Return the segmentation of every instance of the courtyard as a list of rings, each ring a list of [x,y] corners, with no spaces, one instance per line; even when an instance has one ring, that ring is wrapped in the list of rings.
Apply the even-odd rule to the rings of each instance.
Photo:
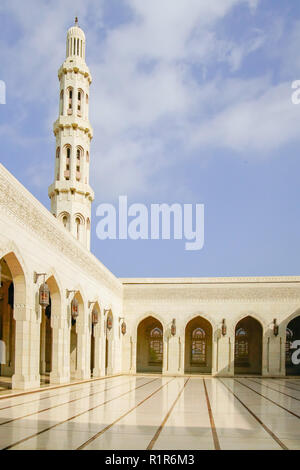
[[[15,450],[35,449],[80,450],[178,450],[230,450],[261,450],[300,449],[300,378],[274,379],[255,376],[232,378],[214,378],[210,376],[163,377],[158,375],[147,374],[134,376],[123,375],[54,387],[46,386],[39,391],[26,392],[4,391],[0,392],[0,448]]]

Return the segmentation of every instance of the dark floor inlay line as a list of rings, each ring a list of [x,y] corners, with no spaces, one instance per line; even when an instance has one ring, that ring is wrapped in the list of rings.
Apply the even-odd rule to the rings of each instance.
[[[280,383],[274,379],[271,379],[274,383],[283,387],[290,389],[294,391],[300,392],[300,388],[291,387],[291,386],[290,382],[288,385],[285,383]]]
[[[0,400],[5,400],[15,398],[32,394],[45,393],[50,392],[57,389],[62,389],[67,387],[76,386],[81,386],[100,381],[114,378],[123,376],[123,374],[117,374],[117,375],[106,377],[100,377],[98,378],[85,380],[78,382],[62,384],[56,386],[52,386],[38,389],[31,390],[20,392],[15,394],[0,396]]]
[[[274,434],[272,430],[268,428],[256,414],[234,393],[222,380],[218,379],[222,384],[238,401],[249,413],[264,429],[280,446],[283,450],[289,450],[287,446]]]
[[[204,388],[209,417],[210,421],[212,434],[215,448],[215,450],[221,450],[220,444],[217,432],[213,415],[207,390],[205,379],[203,379]]]
[[[190,376],[185,382],[182,388],[178,394],[170,409],[169,410],[161,424],[157,430],[154,436],[151,440],[147,447],[147,450],[152,450],[157,440],[163,429],[173,410],[175,406],[182,394],[187,384],[190,379]]]
[[[175,379],[176,378],[173,378],[161,386],[145,398],[142,400],[135,406],[126,412],[110,424],[93,436],[87,441],[76,449],[77,450],[82,450],[95,440],[106,432],[118,422],[140,406],[144,403],[151,398],[163,388],[169,384],[169,383]]]
[[[277,393],[284,395],[295,400],[300,401],[300,398],[297,398],[290,395],[286,393],[279,390],[277,390],[272,387],[271,387],[263,382],[259,382],[253,379],[248,378],[245,380],[247,380],[256,384],[260,385],[269,389],[276,392]]]
[[[9,424],[12,422],[18,421],[25,418],[48,411],[57,408],[61,406],[68,405],[77,401],[82,400],[86,398],[89,398],[96,395],[117,387],[124,385],[122,384],[118,384],[108,389],[100,390],[99,390],[81,397],[66,401],[62,403],[51,406],[19,417],[10,419],[1,423],[0,422],[0,426],[4,425]]]
[[[134,388],[132,388],[128,391],[118,396],[103,402],[95,406],[83,411],[64,420],[46,428],[40,431],[20,440],[2,449],[3,450],[8,450],[20,444],[51,430],[74,419],[75,419],[84,414],[92,411],[111,402],[124,396],[130,393],[135,390],[136,390],[157,380],[158,379],[153,379],[149,381]],[[110,389],[104,390],[104,392],[112,389],[117,387],[111,387]]]
[[[275,405],[279,407],[287,412],[291,414],[297,418],[300,419],[300,416],[294,412],[284,407],[268,397],[259,392],[240,381],[235,379],[236,382],[252,391],[253,392],[269,401]]]
[[[56,393],[52,395],[43,397],[40,397],[33,400],[27,401],[20,403],[10,405],[0,408],[0,411],[7,409],[19,407],[17,406],[24,406],[35,402],[39,402],[43,400],[50,400],[54,398],[66,395],[72,393],[78,393],[86,391],[84,390],[77,389],[73,389],[71,390],[64,391],[61,393]],[[95,390],[97,386],[99,386],[103,384],[101,383],[89,383],[85,385],[93,386],[92,390]],[[117,376],[115,377],[111,377],[113,378],[117,378]],[[71,389],[72,385],[70,385]],[[86,397],[82,397],[80,398],[84,398]]]

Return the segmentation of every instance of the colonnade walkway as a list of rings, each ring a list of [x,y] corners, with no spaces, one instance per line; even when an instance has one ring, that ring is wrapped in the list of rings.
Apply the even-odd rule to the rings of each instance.
[[[43,390],[33,393],[29,392],[12,397],[0,396],[0,449],[22,450],[27,449],[121,450],[142,449],[154,450],[241,449],[300,449],[300,379],[267,379],[259,377],[222,378],[202,377],[165,377],[153,375],[120,376]]]

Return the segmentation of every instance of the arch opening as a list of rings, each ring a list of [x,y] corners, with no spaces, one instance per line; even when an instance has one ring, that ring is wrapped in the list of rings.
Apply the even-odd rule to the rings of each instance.
[[[187,325],[185,331],[185,373],[192,374],[210,374],[212,371],[212,326],[209,321],[199,316],[190,321]]]
[[[78,336],[77,327],[78,323],[77,322],[78,318],[83,318],[83,313],[84,305],[82,297],[80,293],[81,292],[77,292],[74,297],[78,303],[78,312],[79,316],[77,319],[71,316],[70,339],[70,373],[71,377],[75,377],[77,372],[78,364]]]
[[[137,359],[136,370],[141,373],[145,372],[149,373],[162,373],[163,365],[163,327],[160,321],[151,316],[149,316],[138,324],[137,335]]]
[[[287,326],[286,331],[286,345],[285,354],[286,376],[300,376],[300,364],[297,364],[300,358],[300,354],[296,352],[299,350],[299,345],[294,344],[296,341],[300,341],[300,315],[290,321]]]
[[[53,339],[51,323],[52,304],[51,291],[50,293],[49,300],[49,304],[46,308],[42,313],[40,328],[40,370],[41,382],[49,383],[49,377],[52,370],[52,343]]]
[[[15,286],[14,288],[13,276],[4,257],[0,262],[1,277],[0,292],[0,376],[6,378],[12,378],[15,368],[15,329],[14,308]],[[10,387],[10,380],[5,380],[3,384],[4,388]],[[1,382],[0,387],[1,389],[2,384]]]
[[[235,375],[262,374],[262,339],[263,331],[260,322],[249,315],[238,322],[235,329],[235,342],[234,365],[234,371]]]
[[[24,271],[15,253],[11,252],[0,259],[0,271],[1,275],[0,292],[0,375],[2,378],[0,387],[11,388],[11,381],[12,377],[16,372],[16,352],[17,348],[16,339],[16,319],[15,315],[16,305],[26,305],[26,287]]]
[[[40,332],[40,369],[41,381],[49,382],[50,373],[52,372],[53,360],[53,317],[61,315],[61,295],[59,287],[54,276],[50,276],[46,282],[50,292],[49,301],[50,299],[49,306],[42,313]]]
[[[95,352],[96,354],[96,346],[95,342],[96,328],[97,325],[100,321],[100,308],[98,303],[97,302],[92,310],[91,319],[91,347],[90,364],[91,376],[93,376],[96,363]],[[97,324],[94,320],[93,315],[96,314],[97,316]]]
[[[113,314],[111,310],[108,311],[105,328],[106,329],[105,350],[105,371],[106,375],[110,375],[112,373],[113,367],[113,353],[112,349],[113,335],[113,325],[114,319]]]

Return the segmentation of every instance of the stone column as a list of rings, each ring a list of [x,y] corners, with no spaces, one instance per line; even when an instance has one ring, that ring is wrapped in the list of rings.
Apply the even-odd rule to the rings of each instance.
[[[82,319],[77,321],[77,363],[76,378],[83,380],[91,378],[90,367],[90,331],[88,327],[87,321]]]
[[[93,378],[101,377],[105,376],[105,340],[103,336],[103,329],[101,329],[101,321],[99,321],[99,322],[94,328],[94,335],[95,340],[94,342],[95,346],[94,353],[95,355],[94,362]]]
[[[15,346],[15,372],[12,379],[12,385],[13,389],[20,389],[25,390],[33,388],[37,388],[40,386],[39,365],[39,356],[40,338],[39,334],[40,322],[35,316],[35,310],[29,306],[15,305],[14,314],[16,322],[16,328],[15,333],[16,337]]]
[[[130,371],[129,369],[130,374],[136,374],[137,370],[137,366],[136,368],[137,362],[137,338],[133,336],[132,335],[129,339],[130,354],[129,357],[129,365]]]
[[[178,369],[179,369],[179,353],[180,355],[178,336],[172,336],[170,333],[166,339],[166,366],[164,372],[165,375],[172,375],[172,376],[181,374],[180,373]]]
[[[285,376],[285,343],[282,337],[282,331],[278,336],[274,336],[273,332],[270,328],[267,335],[263,339],[263,372],[262,372],[264,376]]]
[[[216,339],[216,345],[215,352],[216,350],[215,365],[215,375],[220,376],[234,376],[234,336],[229,333],[224,336],[220,333]]]
[[[41,313],[40,334],[40,374],[45,374],[46,370],[46,330],[45,317],[45,313]]]
[[[55,313],[51,315],[52,337],[52,370],[50,374],[50,383],[57,384],[61,384],[70,382],[70,361],[69,357],[70,353],[70,337],[67,319],[68,318],[56,316]]]
[[[108,355],[106,373],[106,375],[112,375],[114,370],[114,344],[113,333],[113,329],[110,331],[107,330],[107,336],[108,344],[107,351],[106,351]]]
[[[262,376],[266,376],[270,375],[269,372],[269,366],[270,360],[269,362],[270,343],[269,334],[265,334],[268,333],[264,330],[262,335]]]

